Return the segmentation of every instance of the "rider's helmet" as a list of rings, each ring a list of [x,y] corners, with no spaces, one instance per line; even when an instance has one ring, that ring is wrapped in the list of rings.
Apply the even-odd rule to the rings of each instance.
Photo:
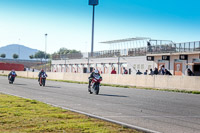
[[[15,72],[14,68],[13,70],[12,68],[12,72]]]
[[[41,72],[44,72],[43,68],[42,70],[41,68]]]
[[[96,74],[98,74],[99,73],[97,69],[93,72]]]

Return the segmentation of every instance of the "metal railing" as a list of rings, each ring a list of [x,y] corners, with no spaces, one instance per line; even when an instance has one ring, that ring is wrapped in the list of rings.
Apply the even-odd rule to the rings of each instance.
[[[150,53],[154,54],[159,53],[175,53],[190,52],[200,51],[200,41],[195,41],[197,42],[193,42],[177,43],[166,44],[160,45],[151,45],[147,47],[147,52]]]
[[[54,54],[52,57],[53,60],[75,59],[92,58],[101,58],[116,57],[123,56],[121,57],[132,56],[145,56],[147,52],[147,51],[146,47],[142,47],[144,48],[135,48],[129,49],[113,50],[109,50],[93,52],[93,57],[92,57],[90,52],[86,53],[74,53],[62,55],[60,54]]]

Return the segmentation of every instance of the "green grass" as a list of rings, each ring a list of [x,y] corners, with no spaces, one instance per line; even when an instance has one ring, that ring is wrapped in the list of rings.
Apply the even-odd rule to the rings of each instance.
[[[56,132],[79,133],[133,133],[133,132],[137,133],[137,131],[115,124],[92,118],[87,116],[72,112],[59,108],[48,105],[34,100],[25,99],[13,96],[6,95],[2,94],[0,94],[0,132],[39,132]]]

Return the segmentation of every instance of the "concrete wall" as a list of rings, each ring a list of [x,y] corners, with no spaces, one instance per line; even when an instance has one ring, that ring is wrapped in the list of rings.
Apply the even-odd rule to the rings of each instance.
[[[103,79],[102,83],[108,84],[125,85],[135,86],[142,87],[158,88],[163,89],[171,89],[190,90],[195,90],[200,91],[200,77],[192,76],[174,76],[158,75],[154,76],[146,75],[122,75],[102,74]],[[57,73],[52,72],[48,72],[47,75],[48,75],[48,79],[67,80],[74,81],[88,82],[88,80],[89,74],[73,73],[61,73],[57,72]],[[16,72],[18,76],[33,78],[37,78],[38,77],[38,73],[36,72],[24,72],[18,71]],[[0,75],[6,75],[10,72],[8,71],[0,71]]]

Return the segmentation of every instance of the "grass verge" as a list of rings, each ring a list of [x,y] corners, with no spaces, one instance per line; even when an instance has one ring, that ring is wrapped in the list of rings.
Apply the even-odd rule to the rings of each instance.
[[[57,132],[80,133],[134,133],[138,133],[137,131],[119,125],[88,117],[88,116],[83,115],[65,110],[60,108],[54,107],[51,106],[35,100],[25,99],[13,96],[6,95],[4,94],[0,94],[0,132],[53,132]]]

